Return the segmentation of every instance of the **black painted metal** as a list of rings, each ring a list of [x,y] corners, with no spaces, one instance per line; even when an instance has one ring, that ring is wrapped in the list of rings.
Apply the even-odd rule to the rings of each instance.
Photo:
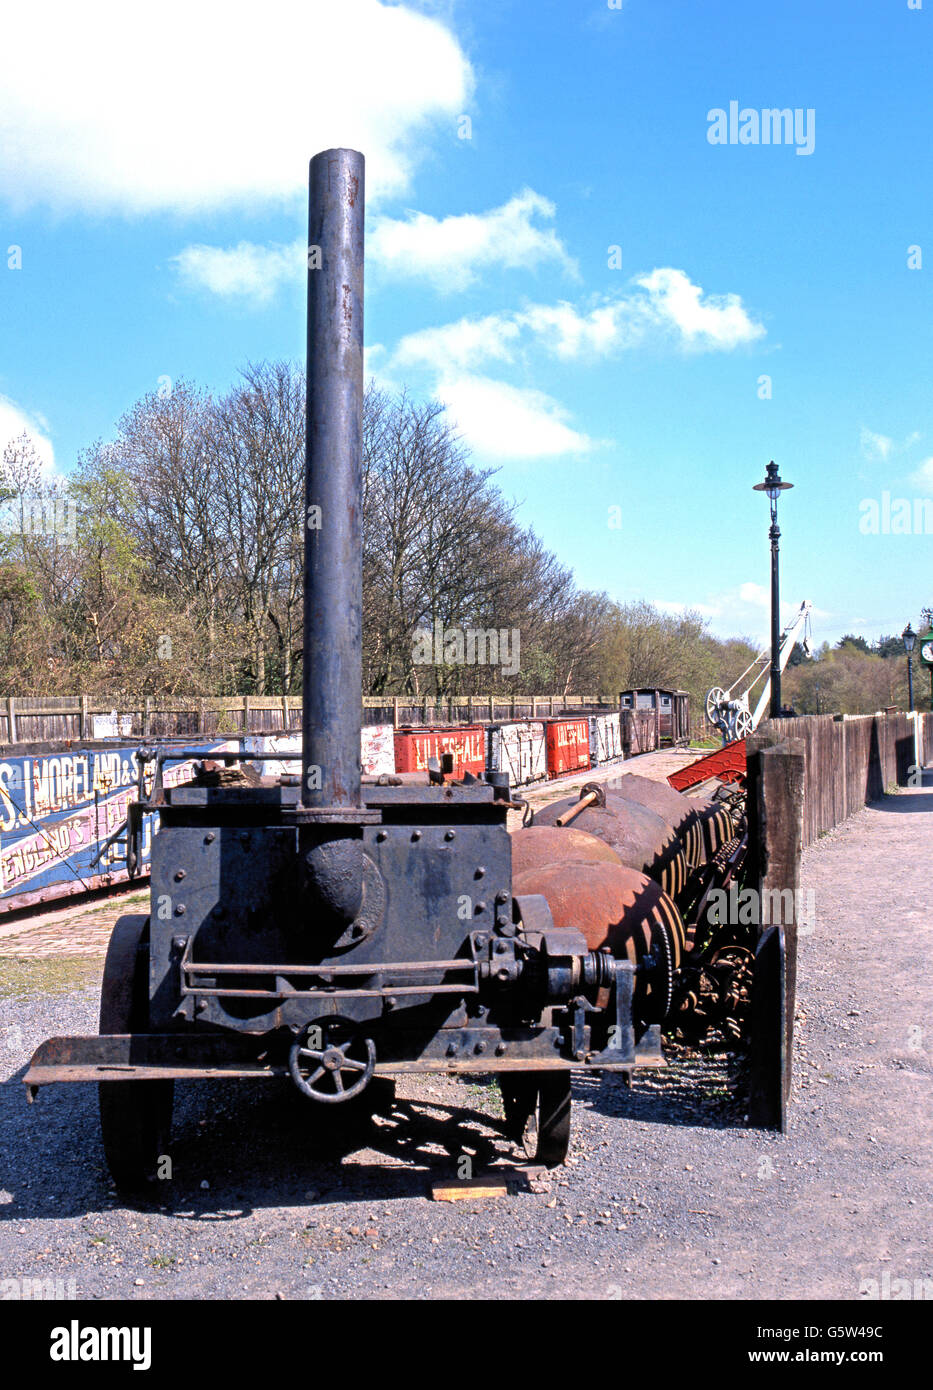
[[[360,696],[362,677],[362,473],[364,156],[353,150],[331,148],[311,160],[309,188],[305,554],[303,670],[301,844],[310,910],[316,915],[316,931],[340,936],[360,911],[363,888],[362,839],[351,812],[360,807]]]

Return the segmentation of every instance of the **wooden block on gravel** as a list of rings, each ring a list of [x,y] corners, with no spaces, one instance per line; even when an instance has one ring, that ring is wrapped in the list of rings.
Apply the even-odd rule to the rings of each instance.
[[[432,1185],[432,1200],[453,1202],[461,1200],[495,1198],[508,1196],[508,1189],[505,1184],[487,1179],[479,1178],[451,1183],[436,1183]]]

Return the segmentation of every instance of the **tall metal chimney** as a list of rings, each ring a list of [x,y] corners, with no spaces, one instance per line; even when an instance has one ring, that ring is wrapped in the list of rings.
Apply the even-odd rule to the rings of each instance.
[[[362,887],[362,853],[359,810],[361,806],[362,559],[361,499],[362,485],[364,157],[351,149],[330,149],[315,156],[310,163],[308,273],[305,558],[303,674],[302,841],[311,892],[325,912],[342,925],[353,920],[359,910]]]

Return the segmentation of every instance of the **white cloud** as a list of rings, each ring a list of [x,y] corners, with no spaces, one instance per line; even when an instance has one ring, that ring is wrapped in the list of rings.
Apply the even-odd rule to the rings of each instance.
[[[198,244],[189,245],[171,260],[176,265],[182,279],[188,286],[204,289],[225,298],[244,298],[260,304],[270,301],[281,285],[290,282],[296,286],[304,286],[306,273],[305,248],[303,239],[291,245],[263,245],[242,241],[230,248]]]
[[[865,459],[887,461],[894,447],[894,442],[891,438],[862,427],[860,431],[860,446]]]
[[[933,455],[920,463],[910,476],[910,482],[915,488],[933,489]]]
[[[0,395],[0,454],[7,445],[25,434],[29,436],[44,471],[48,473],[54,472],[54,449],[49,434],[49,423],[40,414],[29,414],[7,397]]]
[[[438,218],[419,212],[409,212],[406,219],[376,218],[368,237],[367,254],[388,273],[398,277],[427,280],[441,292],[460,291],[476,282],[480,270],[493,265],[509,268],[534,268],[543,262],[556,262],[575,275],[576,266],[553,228],[536,225],[536,218],[547,222],[555,217],[556,205],[527,187],[503,205],[481,214],[469,213]]]
[[[638,335],[634,326],[631,301],[624,299],[604,303],[586,313],[581,313],[572,304],[562,301],[555,305],[532,305],[516,317],[528,329],[547,351],[561,358],[572,358],[587,355],[602,356],[617,348],[630,345]]]
[[[585,453],[593,448],[593,441],[567,424],[567,412],[552,398],[538,390],[518,388],[503,382],[480,376],[465,375],[440,380],[435,394],[448,406],[451,418],[469,445],[480,456],[515,460]]]
[[[770,606],[770,591],[762,585],[750,581],[739,585],[738,596],[742,602],[758,607],[766,608]]]
[[[401,365],[425,364],[440,371],[467,366],[473,369],[484,360],[512,361],[523,342],[564,360],[604,356],[630,348],[650,337],[674,336],[679,346],[724,352],[764,335],[766,329],[749,316],[738,295],[706,296],[682,270],[655,271],[636,282],[643,289],[620,296],[606,297],[584,310],[564,300],[552,305],[533,304],[519,311],[460,320],[407,335],[398,344],[394,360]]]
[[[369,199],[405,190],[428,124],[447,121],[453,139],[456,116],[466,108],[474,84],[470,65],[456,39],[442,21],[406,6],[373,0],[268,0],[259,8],[243,0],[217,5],[164,0],[155,8],[119,0],[88,0],[82,4],[15,4],[4,8],[0,72],[0,191],[18,207],[32,204],[131,213],[214,209],[290,200],[304,189],[309,155],[340,144],[366,153]]]
[[[750,318],[738,295],[732,293],[721,295],[705,295],[701,287],[693,283],[684,271],[664,266],[636,279],[636,283],[648,292],[648,301],[644,308],[647,317],[656,324],[673,328],[684,346],[728,350],[741,344],[754,341],[765,334],[764,327]]]
[[[474,366],[478,361],[492,359],[511,362],[514,356],[513,350],[520,336],[520,325],[514,317],[493,314],[479,319],[465,318],[449,324],[417,331],[401,338],[393,354],[393,365],[402,368],[415,365],[433,367],[441,371]]]
[[[703,595],[702,601],[692,598],[688,601],[652,600],[662,612],[679,615],[692,611],[707,619],[714,634],[725,639],[745,634],[753,645],[760,643],[763,650],[770,642],[769,629],[770,589],[752,581],[747,581],[727,590]],[[781,601],[781,619],[782,627],[791,621],[799,611],[799,601]],[[810,613],[811,621],[824,622],[834,615],[813,606]]]

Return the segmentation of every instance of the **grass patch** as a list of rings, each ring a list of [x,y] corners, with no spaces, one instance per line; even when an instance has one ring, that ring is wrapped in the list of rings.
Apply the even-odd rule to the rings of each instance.
[[[31,958],[3,957],[0,961],[0,997],[6,998],[34,994],[55,994],[66,993],[78,988],[99,985],[102,972],[102,958],[75,957]]]

